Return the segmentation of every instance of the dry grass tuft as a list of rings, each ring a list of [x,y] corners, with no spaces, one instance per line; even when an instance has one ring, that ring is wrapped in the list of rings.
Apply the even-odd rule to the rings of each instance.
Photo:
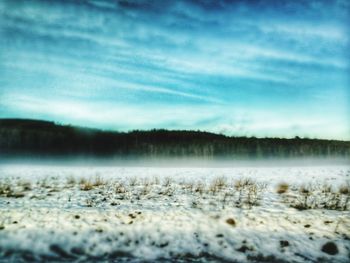
[[[205,187],[204,183],[200,182],[199,181],[196,185],[194,190],[195,192],[200,194],[201,196],[204,192]]]
[[[348,185],[341,185],[339,188],[339,193],[343,195],[349,195],[350,193],[350,186]]]
[[[216,193],[221,191],[228,187],[227,180],[225,177],[218,177],[213,179],[209,186],[209,192],[213,193],[211,194],[216,194]]]
[[[80,185],[80,189],[83,191],[88,191],[93,189],[94,188],[94,184],[91,182],[86,180]]]
[[[129,186],[132,187],[136,186],[138,183],[137,177],[132,177],[130,178],[129,179]]]
[[[350,201],[350,188],[349,184],[345,184],[336,189],[329,184],[325,184],[321,185],[314,185],[302,186],[296,189],[292,189],[293,195],[284,198],[287,203],[291,206],[299,210],[314,209],[322,209],[344,211],[349,209]]]
[[[286,183],[280,183],[277,187],[277,192],[278,194],[282,194],[286,193],[289,189],[289,185]]]
[[[166,177],[165,179],[164,177],[163,186],[165,187],[169,187],[173,182],[173,181],[170,177]]]
[[[6,182],[0,182],[0,195],[6,196],[10,193],[12,192],[12,188],[10,184]]]
[[[72,186],[76,184],[76,180],[73,176],[69,176],[67,179],[67,181],[66,181],[68,185]]]
[[[235,180],[234,187],[238,194],[238,197],[236,201],[235,200],[236,207],[242,207],[244,203],[248,208],[259,205],[259,202],[262,198],[262,194],[265,189],[266,189],[267,185],[264,183],[258,183],[255,181],[249,178],[243,178],[245,179],[240,179],[236,181]]]
[[[122,194],[126,193],[126,188],[123,183],[119,182],[121,183],[117,183],[115,187],[115,192],[118,194]]]
[[[15,189],[9,182],[0,182],[0,196],[2,196],[10,198],[21,198],[25,196],[25,194],[23,192],[16,190]],[[22,187],[22,191],[24,188],[25,187]]]
[[[100,176],[96,176],[94,180],[93,185],[94,187],[98,187],[106,184],[106,183]]]

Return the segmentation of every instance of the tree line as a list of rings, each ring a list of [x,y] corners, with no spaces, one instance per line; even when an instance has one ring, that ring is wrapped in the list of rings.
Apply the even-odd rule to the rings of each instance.
[[[137,130],[129,132],[113,132],[65,125],[61,125],[46,121],[21,119],[0,119],[0,156],[34,155],[43,156],[85,156],[108,157],[114,156],[127,157],[180,157],[231,158],[289,157],[350,157],[350,141],[345,141],[310,139],[297,137],[292,139],[274,138],[234,137],[199,131],[154,129],[147,131]]]

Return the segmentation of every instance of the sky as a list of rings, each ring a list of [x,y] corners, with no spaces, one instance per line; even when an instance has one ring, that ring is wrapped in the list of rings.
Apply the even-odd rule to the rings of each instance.
[[[116,1],[80,0],[68,1],[0,0],[0,118],[25,118],[49,120],[59,123],[122,131],[159,128],[189,130],[203,130],[232,136],[281,137],[301,137],[350,140],[350,84],[349,47],[350,1],[344,0],[246,1],[210,0],[182,0],[176,1],[154,0]]]

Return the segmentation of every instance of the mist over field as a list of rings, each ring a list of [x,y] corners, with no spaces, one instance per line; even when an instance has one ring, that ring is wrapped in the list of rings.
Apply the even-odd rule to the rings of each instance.
[[[236,158],[238,159],[230,158],[218,158],[214,159],[202,158],[191,158],[187,157],[179,158],[163,158],[159,157],[155,158],[145,158],[135,157],[123,158],[119,157],[111,158],[77,157],[67,157],[65,158],[36,157],[28,156],[0,158],[0,165],[8,165],[31,166],[42,165],[46,166],[89,167],[166,167],[179,168],[183,167],[204,168],[246,167],[291,167],[295,166],[302,167],[319,167],[326,166],[349,165],[349,158],[265,158]]]

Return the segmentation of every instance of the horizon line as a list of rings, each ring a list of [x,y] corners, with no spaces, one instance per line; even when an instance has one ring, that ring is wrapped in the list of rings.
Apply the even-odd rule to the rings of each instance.
[[[141,129],[123,130],[109,129],[105,129],[94,127],[77,125],[77,124],[59,122],[59,121],[41,119],[29,118],[8,118],[0,118],[0,121],[6,120],[15,121],[33,121],[37,122],[50,123],[59,126],[73,127],[98,131],[104,132],[123,133],[142,132],[161,131],[165,131],[174,132],[178,131],[183,132],[189,132],[208,133],[214,135],[222,136],[228,138],[233,138],[266,139],[272,139],[293,140],[297,139],[302,140],[310,140],[329,141],[346,142],[350,142],[350,140],[342,139],[318,138],[314,138],[296,135],[293,137],[263,137],[254,135],[250,136],[246,135],[242,136],[236,135],[227,135],[222,133],[218,133],[206,130],[196,129],[177,129],[161,128]]]

